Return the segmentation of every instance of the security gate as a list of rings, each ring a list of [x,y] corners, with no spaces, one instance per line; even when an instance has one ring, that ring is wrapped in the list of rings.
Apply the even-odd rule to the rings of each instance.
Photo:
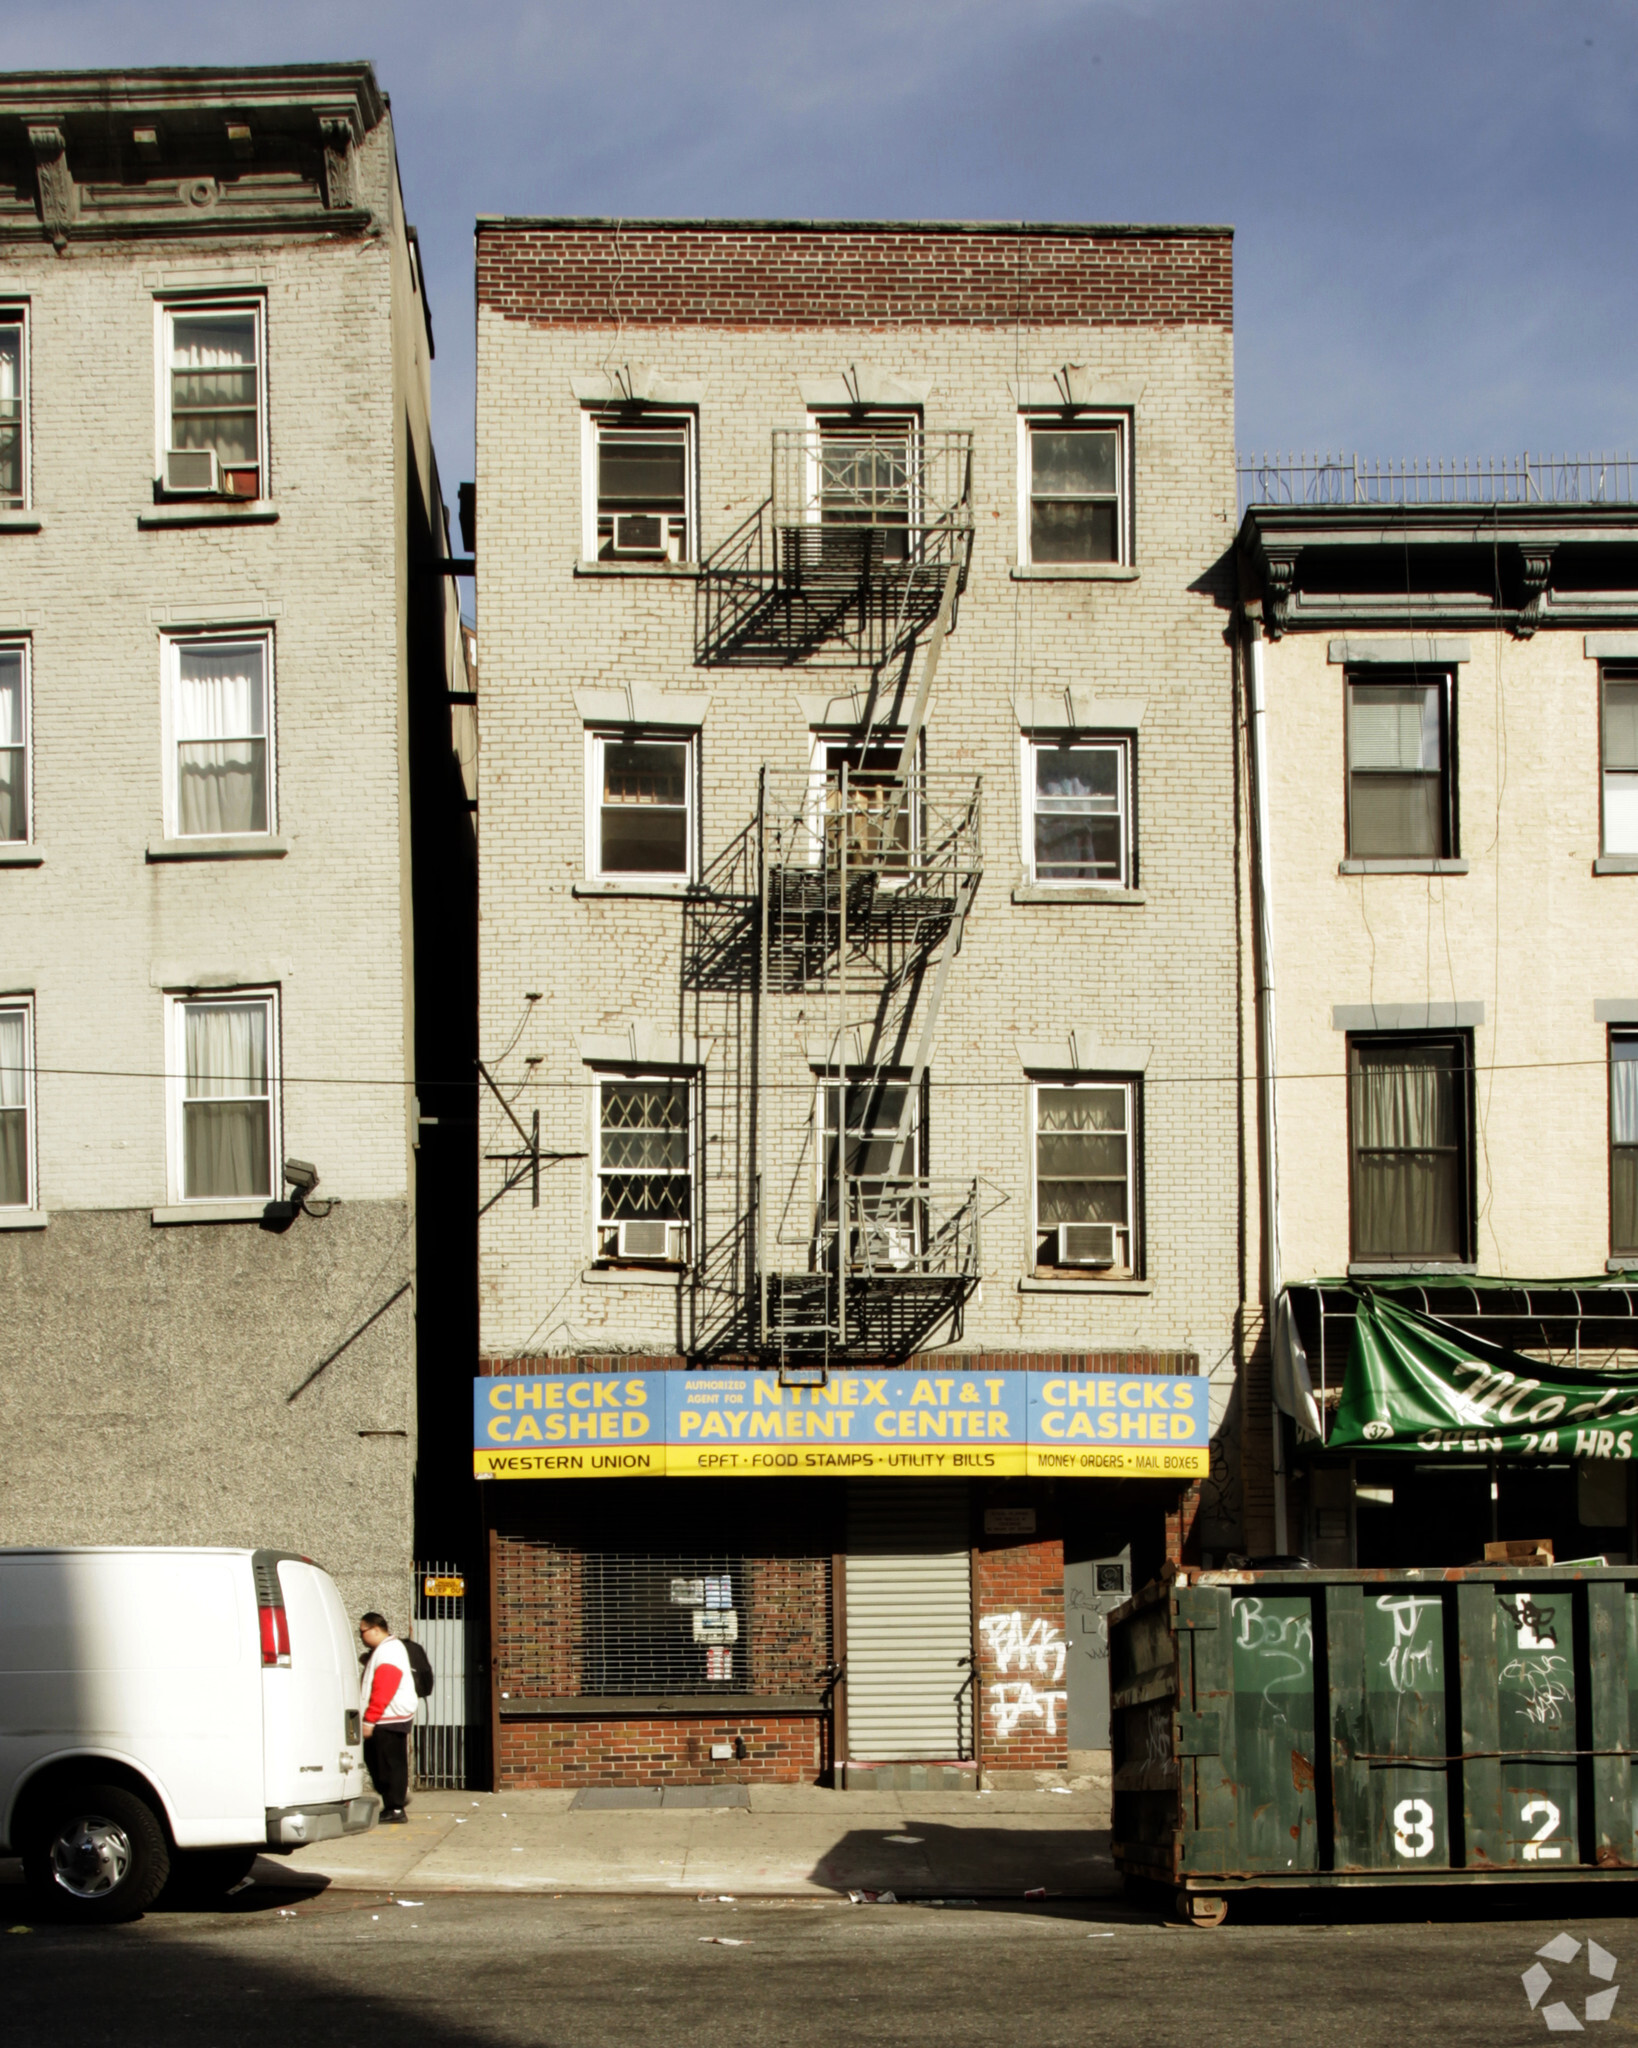
[[[472,1740],[481,1720],[474,1697],[476,1677],[469,1654],[467,1612],[467,1576],[460,1566],[445,1562],[422,1562],[415,1567],[413,1635],[426,1651],[434,1672],[432,1695],[420,1702],[413,1734],[414,1775],[417,1786],[430,1789],[465,1789],[469,1782]]]
[[[973,1755],[971,1707],[971,1618],[969,1504],[965,1481],[919,1480],[855,1480],[848,1485],[846,1599],[847,1743],[853,1761],[963,1760]]]

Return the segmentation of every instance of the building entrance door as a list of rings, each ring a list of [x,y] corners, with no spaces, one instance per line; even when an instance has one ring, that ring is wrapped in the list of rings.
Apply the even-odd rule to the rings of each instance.
[[[1129,1546],[1109,1555],[1066,1562],[1064,1574],[1068,1652],[1068,1746],[1070,1750],[1110,1748],[1110,1713],[1108,1615],[1129,1597],[1131,1590],[1131,1555]]]
[[[845,1578],[847,1743],[852,1762],[963,1760],[972,1758],[970,1525],[967,1483],[941,1480],[856,1480],[848,1488]]]

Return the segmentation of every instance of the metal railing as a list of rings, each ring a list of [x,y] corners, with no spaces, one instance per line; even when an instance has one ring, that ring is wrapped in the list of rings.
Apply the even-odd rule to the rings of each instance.
[[[1256,505],[1369,505],[1638,504],[1638,458],[1625,454],[1544,457],[1526,452],[1517,457],[1372,461],[1355,453],[1239,455],[1237,462],[1240,511]]]
[[[836,536],[866,528],[903,541],[885,554],[884,568],[896,561],[949,562],[972,533],[972,433],[967,430],[873,429],[866,425],[844,432],[812,427],[773,430],[771,508],[775,529],[819,528]]]

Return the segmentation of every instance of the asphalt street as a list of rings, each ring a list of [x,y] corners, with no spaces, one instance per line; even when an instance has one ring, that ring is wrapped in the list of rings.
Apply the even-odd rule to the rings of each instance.
[[[1176,2044],[1507,2044],[1545,2039],[1550,2004],[1582,2014],[1586,1997],[1617,1985],[1610,2034],[1638,2031],[1638,1932],[1605,1889],[1503,1897],[1493,1888],[1405,1900],[1374,1892],[1320,1901],[1310,1919],[1289,1902],[1242,1913],[1210,1933],[1168,1923],[1163,1915],[1066,1902],[1008,1906],[861,1906],[812,1899],[701,1903],[692,1899],[298,1889],[285,1880],[252,1886],[213,1913],[155,1911],[129,1927],[81,1932],[28,1919],[19,1890],[0,1885],[0,2031],[9,2047],[205,2048],[292,2044],[315,2048],[615,2048],[680,2044],[935,2043],[937,2048]],[[1577,1954],[1541,1965],[1553,1981],[1533,2011],[1521,1979],[1544,1945],[1566,1934]],[[1588,1975],[1588,1936],[1615,1960],[1614,1978]]]

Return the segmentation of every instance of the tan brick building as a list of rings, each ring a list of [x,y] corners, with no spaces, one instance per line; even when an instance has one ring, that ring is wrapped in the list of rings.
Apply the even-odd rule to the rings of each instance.
[[[470,823],[449,758],[448,690],[460,647],[428,410],[431,326],[398,181],[390,112],[368,65],[10,76],[0,88],[0,615],[0,1412],[0,1542],[266,1543],[311,1553],[336,1574],[348,1599],[405,1611],[417,1430],[415,1292],[416,1039],[460,1033],[436,999],[417,1020],[412,883],[471,870]],[[304,1211],[284,1161],[316,1165],[321,1185]]]
[[[1239,928],[1232,680],[1232,285],[1227,230],[480,220],[478,235],[478,562],[485,687],[481,876],[481,1373],[516,1378],[618,1374],[687,1374],[727,1446],[752,1369],[805,1416],[885,1370],[879,1398],[1007,1407],[1025,1374],[1057,1376],[1090,1402],[1097,1373],[1208,1389],[1218,1455],[1194,1492],[1162,1458],[1065,1459],[1060,1477],[956,1446],[975,1418],[904,1417],[919,1449],[892,1467],[809,1450],[760,1465],[724,1448],[677,1477],[594,1478],[582,1452],[481,1456],[495,1570],[497,1735],[502,1782],[705,1782],[878,1769],[1062,1768],[1071,1749],[1099,1747],[1100,1610],[1180,1547],[1239,1543],[1234,1413],[1241,1286],[1237,1130]]]
[[[1572,1370],[1632,1352],[1629,1274],[1638,1261],[1633,1102],[1638,850],[1630,793],[1638,784],[1638,512],[1627,466],[1597,464],[1520,465],[1451,475],[1274,466],[1249,469],[1240,544],[1245,589],[1243,660],[1252,738],[1248,796],[1257,794],[1255,727],[1263,727],[1263,874],[1272,940],[1247,974],[1248,1018],[1274,1030],[1261,1059],[1272,1075],[1274,1186],[1261,1177],[1271,1134],[1248,1096],[1249,1185],[1277,1195],[1277,1263],[1328,1430],[1335,1415],[1359,1288],[1385,1290],[1463,1332]],[[1450,1456],[1329,1455],[1284,1424],[1284,1531],[1271,1455],[1266,1367],[1259,1358],[1247,1418],[1247,1540],[1253,1550],[1300,1550],[1322,1564],[1465,1564],[1491,1539],[1553,1538],[1559,1557],[1630,1552],[1632,1503],[1627,1471],[1563,1456],[1497,1457],[1480,1441]]]

